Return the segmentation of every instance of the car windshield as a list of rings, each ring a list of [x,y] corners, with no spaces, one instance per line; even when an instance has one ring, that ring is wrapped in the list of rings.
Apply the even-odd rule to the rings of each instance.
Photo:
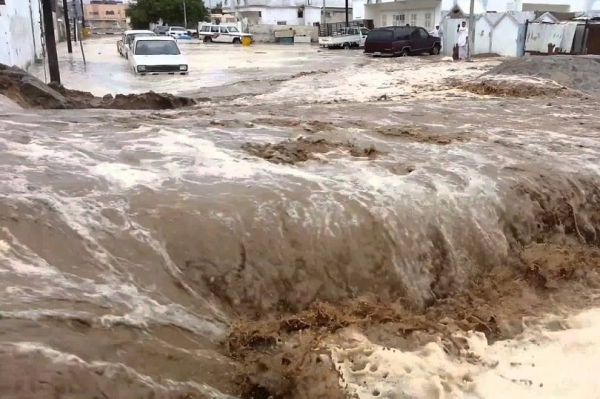
[[[237,33],[239,32],[237,28],[235,27],[227,27],[228,31],[231,33]]]
[[[155,28],[157,31],[164,32],[168,31],[169,28],[164,26],[159,26]]]
[[[184,31],[186,30],[182,27],[171,27],[170,29],[173,31]]]
[[[127,36],[127,44],[129,44],[133,43],[134,39],[137,37],[155,36],[155,34],[150,32],[146,32],[148,33],[141,33],[131,34]]]
[[[387,29],[383,29],[379,30],[377,29],[375,30],[371,30],[368,35],[368,39],[370,40],[385,41],[391,41],[393,36],[393,34],[391,30]]]
[[[138,42],[135,49],[135,55],[179,55],[180,51],[175,41],[153,40],[144,40]]]

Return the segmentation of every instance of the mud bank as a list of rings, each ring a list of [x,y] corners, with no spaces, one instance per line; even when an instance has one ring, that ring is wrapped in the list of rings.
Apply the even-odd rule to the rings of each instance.
[[[569,89],[578,91],[595,96],[600,95],[600,79],[598,78],[600,70],[600,57],[596,56],[560,56],[529,56],[509,59],[484,74],[483,77],[491,77],[495,76],[500,77],[512,76],[531,77],[539,78],[552,81]]]
[[[571,90],[552,81],[517,78],[482,77],[471,81],[448,81],[449,86],[455,88],[480,95],[484,95],[504,97],[520,97],[524,98],[537,97],[544,97],[567,96],[574,97],[581,96],[581,93]]]
[[[135,94],[97,97],[88,92],[70,90],[53,82],[46,84],[21,69],[0,64],[0,93],[25,108],[50,109],[117,109],[132,110],[155,109],[174,109],[193,105],[197,102],[190,98],[171,95],[172,94],[150,92],[139,94]]]

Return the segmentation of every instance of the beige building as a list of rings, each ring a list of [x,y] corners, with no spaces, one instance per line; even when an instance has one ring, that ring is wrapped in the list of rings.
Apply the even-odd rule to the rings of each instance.
[[[125,4],[121,1],[111,0],[92,0],[90,4],[84,4],[84,12],[86,23],[91,29],[126,29],[128,24],[126,14],[127,4]]]

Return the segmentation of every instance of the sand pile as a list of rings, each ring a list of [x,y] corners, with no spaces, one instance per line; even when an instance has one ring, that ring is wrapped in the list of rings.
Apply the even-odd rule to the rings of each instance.
[[[600,94],[600,57],[594,56],[580,56],[556,55],[554,56],[530,56],[510,59],[497,66],[486,73],[481,77],[504,76],[513,76],[534,77],[553,81],[560,85],[572,90],[580,91],[592,95],[596,95]]]
[[[479,95],[488,95],[512,97],[567,96],[579,96],[583,93],[590,95],[600,95],[600,58],[592,56],[529,56],[509,59],[477,78],[470,80],[448,80],[447,85]]]
[[[109,94],[103,97],[97,97],[88,92],[67,89],[55,83],[46,84],[25,71],[21,69],[0,64],[0,93],[25,108],[48,109],[87,109],[91,108],[108,109],[174,109],[193,105],[197,102],[190,98],[175,96],[168,94],[149,92],[140,94],[120,95],[113,96]]]

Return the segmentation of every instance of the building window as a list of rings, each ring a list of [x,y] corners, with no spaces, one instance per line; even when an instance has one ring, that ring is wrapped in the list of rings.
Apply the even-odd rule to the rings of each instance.
[[[258,14],[259,18],[262,18],[262,11],[259,11]]]
[[[382,25],[383,27],[387,26],[387,14],[382,14],[381,19],[382,17]]]
[[[405,15],[403,14],[397,14],[393,15],[393,25],[396,26],[404,26],[405,24]]]
[[[0,0],[0,5],[6,5],[5,0]]]
[[[426,28],[430,28],[432,25],[432,13],[425,13],[425,22],[424,24]]]
[[[285,21],[277,21],[277,25],[287,25],[287,22]]]
[[[106,15],[115,15],[114,11],[110,10],[108,11],[106,11]]]
[[[297,13],[297,17],[300,18],[304,18],[304,11],[302,9],[298,9]]]
[[[418,14],[414,13],[410,15],[410,25],[412,26],[416,26],[417,24],[417,15]]]

